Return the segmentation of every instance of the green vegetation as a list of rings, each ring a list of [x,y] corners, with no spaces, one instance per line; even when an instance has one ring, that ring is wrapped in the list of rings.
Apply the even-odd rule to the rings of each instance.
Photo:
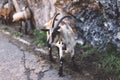
[[[18,37],[22,37],[24,35],[22,33],[15,31],[13,32],[12,33],[12,34]]]
[[[82,56],[87,57],[88,57],[95,53],[98,53],[97,47],[93,47],[87,44],[83,46],[82,47],[83,51],[84,49],[84,55]]]
[[[106,18],[103,16],[101,16],[97,23],[98,26],[102,28],[106,28],[105,27],[104,23],[106,22]]]
[[[118,76],[116,78],[120,77],[120,52],[117,51],[115,46],[111,44],[107,44],[109,45],[107,46],[105,52],[101,55],[100,60],[100,64],[101,62],[100,67],[100,68],[104,70],[104,72],[110,75]]]
[[[4,30],[8,30],[8,27],[4,25],[2,26],[0,26],[0,29]]]
[[[47,36],[46,38],[46,33],[42,31],[36,30],[34,30],[34,33],[33,33],[35,37],[35,43],[34,41],[35,45],[40,46],[44,46],[46,42]]]
[[[101,21],[102,23],[106,22],[106,20],[104,16],[101,17]]]
[[[116,73],[116,74],[120,73],[120,58],[116,55],[118,54],[113,52],[111,53],[104,53],[106,54],[102,56],[100,61],[101,63],[101,69],[102,67],[105,71],[106,72],[111,73],[109,74]]]
[[[93,62],[97,65],[98,65],[98,71],[101,70],[102,70],[104,75],[115,77],[116,80],[119,80],[120,78],[120,52],[116,50],[116,47],[112,44],[108,44],[106,47],[105,51],[101,53],[98,52],[97,47],[91,47],[90,45],[86,45],[82,47],[83,51],[84,51],[83,56],[83,58],[90,57],[93,55],[91,54],[96,54],[96,57],[99,59]],[[98,56],[100,57],[97,57]]]

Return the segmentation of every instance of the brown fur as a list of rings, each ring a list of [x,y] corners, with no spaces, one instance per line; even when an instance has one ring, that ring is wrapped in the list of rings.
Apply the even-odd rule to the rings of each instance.
[[[4,17],[2,18],[6,21],[10,19],[11,19],[11,13],[13,13],[15,11],[14,6],[11,6],[7,8],[2,8],[4,7],[0,8],[0,15]]]

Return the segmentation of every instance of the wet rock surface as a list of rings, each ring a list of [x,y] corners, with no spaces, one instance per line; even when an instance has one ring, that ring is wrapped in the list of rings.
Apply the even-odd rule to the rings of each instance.
[[[100,8],[101,9],[93,10],[89,8],[89,7],[83,10],[76,14],[76,15],[78,19],[82,19],[84,21],[82,22],[77,22],[76,25],[78,28],[78,35],[83,35],[90,44],[94,46],[98,46],[100,51],[103,50],[104,50],[105,46],[109,43],[111,43],[115,45],[118,49],[119,51],[120,47],[120,41],[118,36],[120,31],[120,13],[119,9],[120,9],[119,3],[120,1],[118,0],[96,0],[95,4],[96,3],[99,4]],[[92,8],[94,8],[93,6]]]
[[[118,36],[120,31],[120,0],[77,0],[73,1],[67,0],[60,0],[62,1],[56,0],[48,0],[48,2],[40,0],[35,0],[37,1],[32,3],[37,5],[36,6],[32,5],[32,7],[34,10],[35,15],[37,23],[37,28],[39,28],[43,27],[43,24],[50,20],[50,19],[54,14],[55,10],[55,6],[56,7],[60,9],[64,9],[67,12],[72,14],[75,15],[78,20],[82,20],[82,22],[78,21],[74,21],[76,22],[72,25],[76,25],[74,26],[77,27],[79,38],[82,35],[91,45],[96,46],[98,47],[99,51],[103,51],[105,47],[108,43],[112,43],[114,45],[118,48],[119,51],[120,47],[120,41]],[[58,12],[60,11],[58,10],[57,10]]]
[[[24,38],[22,37],[19,41],[19,38],[14,37],[11,33],[5,30],[0,30],[0,80],[96,80],[93,75],[89,72],[89,68],[87,71],[86,68],[82,70],[82,69],[79,70],[72,66],[70,61],[67,60],[68,62],[64,64],[64,77],[59,77],[58,72],[58,68],[59,68],[58,64],[58,60],[56,60],[56,56],[54,56],[54,57],[57,62],[53,63],[49,61],[47,51],[44,51],[47,49],[39,48],[34,48],[31,44],[29,45],[23,42],[21,42],[21,40],[25,40],[27,42],[26,40],[31,41],[30,39]],[[11,32],[15,30],[12,27]],[[2,26],[1,24],[0,26]]]
[[[76,18],[81,20],[84,22],[75,21],[75,26],[77,27],[78,31],[78,35],[83,35],[90,44],[94,46],[98,46],[99,48],[99,50],[104,50],[104,48],[108,43],[112,43],[112,44],[116,45],[117,48],[120,49],[120,40],[118,36],[118,35],[120,31],[120,0],[72,0],[74,1],[68,0],[60,0],[62,1],[56,0],[46,0],[48,1],[42,0],[34,0],[36,1],[28,0],[31,2],[30,6],[32,9],[34,13],[34,17],[36,22],[36,28],[39,29],[43,27],[43,25],[53,17],[56,10],[55,8],[56,6],[62,9],[65,9],[65,11],[70,13],[76,16]],[[24,7],[27,1],[25,0],[19,0],[18,3],[20,7],[21,10],[23,6]]]
[[[65,77],[61,78],[57,75],[57,70],[56,70],[53,68],[51,68],[51,65],[48,61],[43,59],[39,57],[39,62],[37,57],[31,53],[27,51],[22,50],[22,48],[20,48],[16,45],[13,43],[9,41],[8,37],[5,37],[5,35],[2,35],[0,31],[0,80],[73,80],[70,75],[66,75]]]
[[[38,51],[37,58],[36,57],[36,53],[30,51],[34,50],[25,45],[23,45],[19,42],[15,43],[17,41],[12,40],[10,37],[6,39],[6,38],[4,35],[0,34],[0,55],[1,53],[0,60],[0,79],[3,80],[11,80],[15,79],[16,80],[32,80],[30,79],[37,80],[84,80],[94,80],[95,77],[97,77],[92,75],[92,74],[96,74],[95,69],[95,68],[91,66],[92,62],[91,60],[95,58],[93,56],[92,59],[86,59],[86,63],[83,63],[81,67],[81,65],[78,66],[83,68],[79,70],[76,70],[79,72],[76,74],[74,74],[73,70],[70,69],[71,65],[67,65],[65,72],[66,72],[65,77],[61,78],[57,75],[58,69],[58,64],[54,65],[51,65],[51,62],[50,64],[48,59],[48,62],[40,57],[39,58],[38,60],[38,56],[40,56],[40,54]],[[93,10],[94,6],[86,6],[86,4],[83,4],[83,11],[80,7],[80,6],[74,6],[78,4],[79,5],[79,3],[78,3],[73,6],[69,6],[73,8],[71,8],[67,7],[67,10],[66,11],[75,13],[75,16],[79,19],[83,21],[84,22],[76,22],[75,24],[78,30],[78,33],[81,38],[81,35],[86,38],[86,39],[91,45],[95,46],[99,46],[99,50],[103,50],[108,43],[112,43],[113,44],[120,50],[120,13],[120,0],[81,0],[82,1],[85,3],[91,1],[100,1],[102,6],[102,9],[98,10],[94,9]],[[54,14],[55,11],[53,6],[56,1],[57,0],[47,0],[49,1],[41,0],[33,0],[35,1],[30,0],[32,1],[32,8],[34,11],[37,27],[38,29],[43,26],[43,24],[49,20]],[[22,4],[21,7],[23,7],[24,3],[25,0],[18,0],[19,4]],[[99,77],[96,79],[95,80],[104,80],[106,76],[102,79]],[[68,5],[68,4],[61,2],[65,5],[63,7]],[[22,46],[28,47],[27,49]],[[67,1],[69,2],[69,0],[64,0]],[[78,62],[80,63],[80,59]],[[43,54],[44,56],[44,53],[40,53]],[[99,76],[101,75],[99,74],[98,74]],[[80,4],[81,5],[81,1]]]

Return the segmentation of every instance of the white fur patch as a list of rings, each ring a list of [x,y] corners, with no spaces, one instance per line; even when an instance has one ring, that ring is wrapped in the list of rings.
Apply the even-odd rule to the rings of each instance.
[[[22,12],[18,12],[14,14],[13,17],[13,22],[15,22],[19,21],[19,20],[24,18],[24,13]]]

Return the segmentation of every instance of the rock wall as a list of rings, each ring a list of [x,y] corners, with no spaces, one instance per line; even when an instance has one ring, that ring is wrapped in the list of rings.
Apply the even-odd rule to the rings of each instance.
[[[56,0],[29,0],[30,4],[30,6],[32,9],[34,13],[34,17],[36,22],[36,26],[39,30],[43,25],[43,24],[49,20],[53,15],[55,11],[54,6],[54,2],[55,4]],[[21,10],[23,6],[24,7],[27,1],[28,0],[17,0],[17,2],[19,3]]]
[[[37,29],[40,29],[44,24],[45,23],[54,15],[56,7],[58,8],[56,9],[60,9],[64,10],[63,12],[69,13],[75,15],[77,19],[84,21],[82,23],[78,21],[79,22],[74,22],[76,27],[78,28],[78,35],[83,35],[83,37],[85,37],[88,42],[94,46],[100,46],[100,48],[103,48],[106,44],[110,42],[114,44],[118,47],[120,48],[120,0],[18,0],[16,1],[19,3],[21,10],[24,5],[25,5],[27,1],[29,1],[30,6],[32,9],[34,13],[34,17],[36,22],[36,25]],[[98,1],[101,3],[100,5],[98,2]],[[1,1],[3,0],[0,0]]]

